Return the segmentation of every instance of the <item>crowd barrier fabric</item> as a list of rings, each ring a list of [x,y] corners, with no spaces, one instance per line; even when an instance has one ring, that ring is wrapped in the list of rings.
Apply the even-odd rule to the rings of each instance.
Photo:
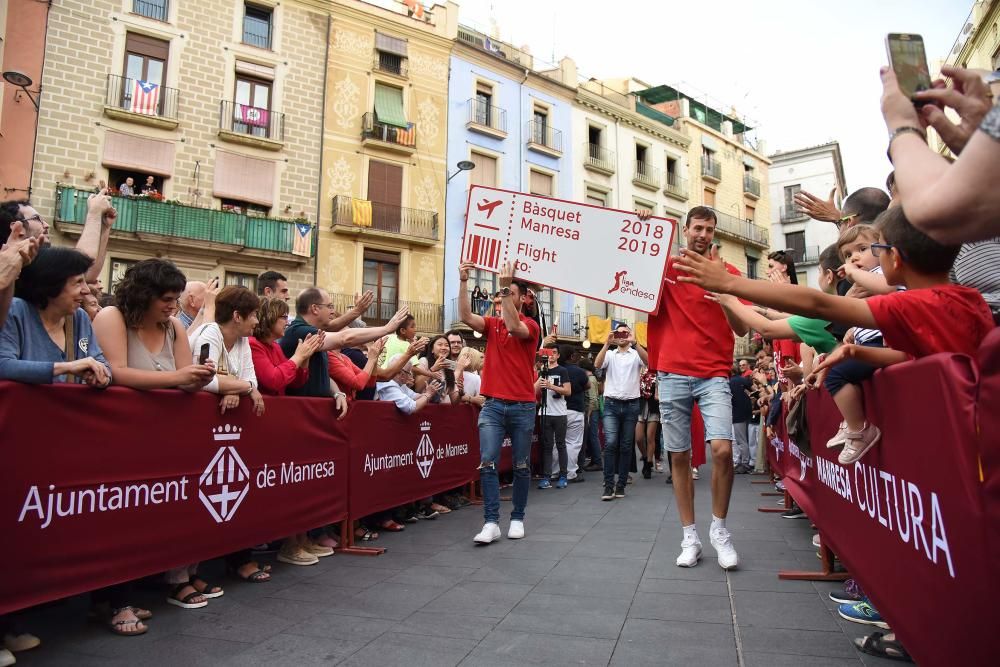
[[[854,465],[844,466],[837,462],[838,449],[827,449],[824,444],[836,432],[841,416],[826,391],[809,394],[807,409],[812,453],[802,451],[780,431],[779,443],[769,443],[767,457],[798,504],[818,526],[825,546],[832,548],[919,664],[987,664],[995,659],[997,619],[995,607],[1000,592],[996,536],[999,501],[997,474],[997,433],[1000,397],[995,376],[982,386],[993,411],[985,418],[994,428],[976,433],[978,373],[973,361],[965,356],[940,354],[880,371],[865,387],[866,415],[883,431],[880,443]],[[992,454],[980,456],[983,445]]]
[[[221,416],[218,396],[170,391],[137,392],[119,387],[101,391],[78,385],[35,386],[0,382],[0,417],[5,457],[0,497],[6,546],[0,553],[0,613],[150,575],[342,520],[348,513],[348,452],[345,422],[336,422],[331,402],[315,399],[267,398],[265,416],[254,416],[250,400]]]
[[[480,458],[476,421],[479,413],[472,405],[452,406],[432,405],[411,416],[404,415],[389,403],[358,401],[352,404],[350,416],[350,516],[359,519],[369,514],[401,505],[458,487],[478,477]]]

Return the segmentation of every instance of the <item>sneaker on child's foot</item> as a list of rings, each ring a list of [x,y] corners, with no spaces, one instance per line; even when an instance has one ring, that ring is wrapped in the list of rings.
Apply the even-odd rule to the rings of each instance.
[[[882,618],[878,611],[867,601],[864,600],[857,603],[849,603],[841,604],[838,609],[838,614],[843,618],[850,621],[862,624],[874,625],[888,630],[889,626]]]
[[[842,421],[839,425],[837,433],[826,443],[827,448],[834,448],[842,446],[846,443],[848,433],[850,432],[846,421]]]
[[[602,501],[609,501],[613,500],[615,496],[614,489],[613,485],[609,484],[605,484],[603,492],[601,498]]]
[[[501,532],[497,523],[491,522],[486,522],[481,532],[474,537],[474,542],[481,544],[488,544],[500,538]]]
[[[702,545],[696,536],[691,539],[685,538],[682,542],[680,555],[676,558],[676,565],[680,567],[684,567],[688,568],[693,567],[697,564],[702,554]]]
[[[843,449],[838,457],[839,463],[843,465],[850,465],[862,458],[867,451],[877,444],[881,437],[881,431],[874,425],[868,422],[860,432],[849,432]]]
[[[732,544],[731,536],[729,532],[726,528],[718,528],[714,530],[710,530],[710,542],[717,553],[719,566],[725,570],[735,569],[738,565],[738,556]]]

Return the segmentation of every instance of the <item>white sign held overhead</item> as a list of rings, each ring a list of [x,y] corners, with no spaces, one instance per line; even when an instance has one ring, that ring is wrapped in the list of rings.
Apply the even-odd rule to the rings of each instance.
[[[658,217],[640,221],[634,213],[476,185],[470,189],[462,254],[463,261],[472,262],[479,268],[497,273],[506,260],[515,264],[516,275],[528,281],[585,297],[648,313],[656,312],[677,220]]]

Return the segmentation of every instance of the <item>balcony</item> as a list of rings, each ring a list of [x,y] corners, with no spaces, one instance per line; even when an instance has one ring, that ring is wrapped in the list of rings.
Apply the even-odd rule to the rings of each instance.
[[[132,13],[166,23],[169,13],[169,4],[168,0],[133,0],[132,5]]]
[[[586,142],[583,147],[584,149],[584,167],[589,170],[609,176],[614,174],[616,166],[616,157],[613,152],[596,144]]]
[[[734,359],[747,358],[752,358],[754,354],[752,343],[750,335],[745,335],[740,337],[736,337],[734,341]]]
[[[721,182],[721,163],[713,158],[702,156],[701,161],[701,173],[704,178],[716,182]]]
[[[369,145],[409,155],[413,154],[416,150],[416,127],[415,123],[408,123],[407,129],[379,122],[374,112],[366,112],[362,118],[362,145]]]
[[[667,194],[686,201],[689,197],[688,184],[687,180],[680,177],[676,173],[667,172],[664,190],[665,194]]]
[[[780,207],[780,221],[783,223],[788,223],[808,219],[807,214],[798,208],[795,204]]]
[[[171,130],[177,128],[179,121],[177,115],[179,90],[163,86],[153,86],[147,90],[137,80],[115,75],[108,75],[106,87],[104,114],[111,118],[133,122],[153,127]]]
[[[821,246],[815,245],[813,246],[808,246],[802,250],[798,249],[794,249],[794,259],[798,265],[809,265],[818,263],[821,250]]]
[[[360,318],[369,326],[383,326],[389,321],[399,308],[408,307],[410,312],[415,318],[418,334],[441,334],[444,330],[444,320],[443,305],[428,303],[395,300],[389,301],[376,299]],[[331,294],[331,301],[338,313],[343,313],[353,308],[355,301],[355,295],[347,294]]]
[[[748,174],[745,174],[743,180],[743,192],[747,195],[756,199],[759,199],[760,195],[760,180]]]
[[[383,51],[376,49],[373,58],[373,70],[382,73],[393,75],[402,78],[408,78],[408,59],[400,55]]]
[[[408,208],[358,199],[345,195],[334,196],[333,207],[333,229],[335,233],[352,234],[369,234],[390,239],[402,239],[415,244],[430,246],[436,244],[439,238],[437,212]]]
[[[634,164],[632,183],[636,186],[652,191],[656,191],[660,189],[661,177],[661,173],[659,169],[643,161],[636,160]]]
[[[743,220],[713,208],[717,218],[716,233],[734,239],[738,241],[765,249],[769,246],[769,235],[768,230],[749,221]]]
[[[540,122],[536,120],[532,120],[527,122],[527,148],[554,158],[558,158],[562,156],[562,131],[553,128],[546,122]]]
[[[173,245],[193,245],[189,241],[198,241],[197,246],[266,257],[307,253],[293,259],[302,263],[315,255],[317,234],[313,234],[311,244],[304,248],[296,248],[296,239],[300,239],[294,221],[251,216],[154,200],[143,197],[111,197],[118,214],[112,228],[112,237]],[[60,231],[78,234],[87,214],[87,197],[93,192],[67,187],[57,187],[56,200],[56,221]]]
[[[507,138],[507,117],[505,109],[488,104],[484,100],[476,98],[469,98],[467,102],[468,113],[466,127],[467,129],[499,139]]]
[[[284,114],[269,110],[223,100],[220,101],[219,136],[221,140],[272,150],[281,150],[284,145]]]
[[[579,313],[566,311],[555,311],[552,315],[549,325],[557,325],[557,338],[578,341],[582,340],[584,331]]]

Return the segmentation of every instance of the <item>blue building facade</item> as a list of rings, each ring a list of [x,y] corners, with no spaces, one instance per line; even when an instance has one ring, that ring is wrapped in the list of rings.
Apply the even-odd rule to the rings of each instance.
[[[491,41],[482,34],[459,27],[459,38],[450,63],[447,155],[450,174],[456,175],[447,183],[445,226],[445,302],[447,324],[457,323],[458,267],[460,262],[469,189],[475,184],[566,199],[573,199],[571,119],[573,89],[552,78],[560,74],[559,70],[543,75],[530,70],[530,57],[510,47]],[[571,324],[565,313],[574,313],[574,296],[545,289],[540,296],[547,322],[560,324],[560,334]],[[469,289],[477,285],[491,293],[497,290],[495,273],[478,272],[470,278]],[[458,161],[472,161],[476,169],[455,173]]]

